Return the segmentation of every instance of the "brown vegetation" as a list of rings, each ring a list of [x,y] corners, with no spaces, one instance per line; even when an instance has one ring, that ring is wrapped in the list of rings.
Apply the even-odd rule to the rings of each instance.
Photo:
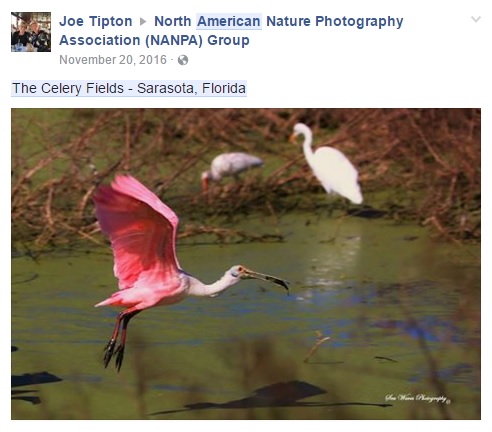
[[[43,116],[35,116],[40,110],[12,110],[12,241],[33,241],[40,246],[76,238],[98,240],[91,196],[98,184],[111,181],[116,173],[131,173],[159,194],[172,206],[177,206],[182,219],[190,221],[223,214],[230,215],[254,210],[279,215],[296,209],[313,210],[320,206],[319,196],[309,195],[305,192],[321,192],[320,185],[313,180],[300,149],[285,142],[295,122],[302,121],[314,128],[315,146],[330,145],[343,150],[358,168],[366,206],[382,210],[389,218],[412,219],[429,226],[434,234],[455,242],[480,241],[481,194],[481,111],[477,109],[122,109],[78,110],[43,110]],[[276,165],[261,176],[246,178],[243,184],[216,188],[209,205],[199,191],[199,173],[215,155],[225,151],[246,151],[275,161]],[[202,234],[208,230],[220,240],[224,237],[217,227],[185,223],[182,235]],[[252,237],[240,232],[239,239],[266,240],[262,236]]]

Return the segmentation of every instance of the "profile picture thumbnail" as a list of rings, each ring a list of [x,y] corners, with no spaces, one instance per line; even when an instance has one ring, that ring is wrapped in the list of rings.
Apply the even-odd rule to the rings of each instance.
[[[51,52],[51,12],[11,12],[11,52]]]

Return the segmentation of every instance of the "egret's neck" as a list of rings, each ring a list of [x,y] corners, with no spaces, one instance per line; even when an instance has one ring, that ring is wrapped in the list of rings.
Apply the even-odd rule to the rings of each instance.
[[[219,280],[209,285],[204,284],[197,279],[192,277],[190,279],[190,285],[188,289],[188,294],[194,296],[208,296],[212,297],[216,296],[227,289],[234,285],[240,281],[240,279],[232,276],[228,271]]]
[[[303,149],[306,159],[311,166],[312,164],[314,155],[312,149],[312,133],[310,129],[306,129],[308,130],[303,131],[304,139],[303,145]]]

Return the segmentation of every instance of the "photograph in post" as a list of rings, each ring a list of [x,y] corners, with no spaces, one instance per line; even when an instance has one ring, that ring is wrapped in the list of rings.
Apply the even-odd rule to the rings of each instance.
[[[12,370],[11,418],[17,420],[73,419],[240,420],[481,419],[481,108],[57,108],[12,108],[11,113],[11,332]],[[48,15],[13,13],[13,43],[27,47],[33,21],[49,35]]]

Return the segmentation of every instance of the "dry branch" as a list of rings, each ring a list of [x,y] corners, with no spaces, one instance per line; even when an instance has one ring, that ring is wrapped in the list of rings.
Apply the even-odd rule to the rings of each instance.
[[[59,122],[35,119],[37,143],[32,149],[23,147],[23,133],[20,109],[12,118],[12,140],[13,146],[11,199],[13,240],[37,239],[37,243],[66,241],[67,237],[92,235],[95,220],[90,198],[98,184],[111,181],[118,169],[133,174],[163,197],[185,218],[200,219],[224,215],[230,217],[259,210],[275,217],[296,209],[315,210],[319,202],[316,196],[310,199],[309,191],[323,191],[306,165],[301,149],[286,142],[294,122],[303,121],[313,127],[316,147],[329,144],[343,150],[358,168],[366,202],[396,219],[413,218],[429,226],[444,239],[459,243],[480,240],[481,172],[480,135],[481,113],[479,109],[391,109],[154,109],[118,110],[74,110],[70,117]],[[221,152],[238,150],[260,155],[268,162],[274,158],[280,165],[267,174],[246,177],[239,186],[226,181],[214,187],[209,204],[197,191],[200,170],[206,169],[212,158]],[[213,234],[220,241],[229,236],[248,241],[265,241],[261,234],[256,237],[246,233],[195,228],[183,235]],[[370,194],[387,191],[387,201],[372,202]]]

